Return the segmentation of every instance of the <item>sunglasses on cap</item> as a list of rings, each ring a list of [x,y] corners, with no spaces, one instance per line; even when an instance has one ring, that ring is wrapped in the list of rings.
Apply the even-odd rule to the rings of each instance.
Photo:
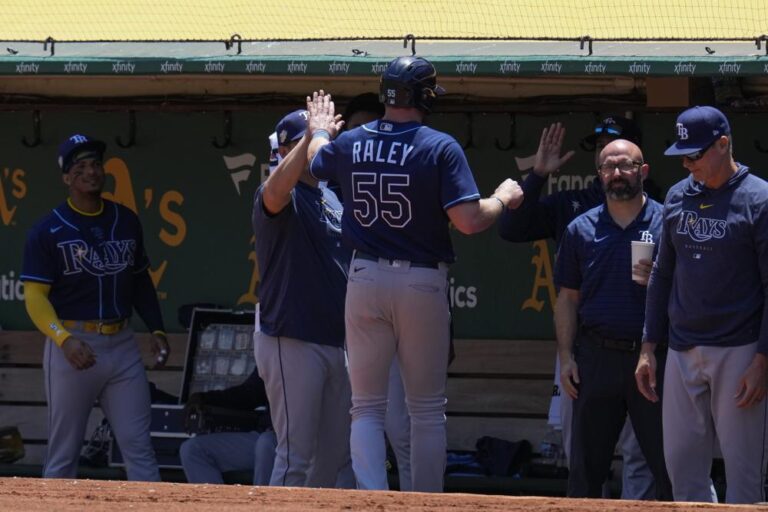
[[[699,150],[689,154],[683,155],[683,158],[687,159],[691,161],[697,161],[701,159],[710,148],[718,141],[716,140],[711,143],[705,147]]]
[[[594,133],[598,135],[605,133],[615,136],[619,136],[622,134],[623,130],[620,125],[612,124],[608,125],[602,124],[595,128]]]

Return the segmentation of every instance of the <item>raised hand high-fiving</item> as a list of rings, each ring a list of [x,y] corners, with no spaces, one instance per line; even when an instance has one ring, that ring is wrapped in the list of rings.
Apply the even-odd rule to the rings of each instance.
[[[544,177],[554,173],[576,153],[572,150],[561,156],[562,146],[566,130],[561,123],[554,123],[548,128],[544,128],[537,151],[533,171],[538,175]]]
[[[345,123],[341,120],[342,116],[335,114],[335,105],[330,94],[326,94],[323,90],[313,92],[312,97],[307,96],[307,109],[309,113],[308,128],[310,135],[314,135],[317,131],[324,131],[328,133],[330,139],[335,138]]]

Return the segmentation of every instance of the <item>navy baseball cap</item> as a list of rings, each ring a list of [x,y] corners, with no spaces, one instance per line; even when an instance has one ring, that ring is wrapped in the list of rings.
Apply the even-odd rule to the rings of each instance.
[[[75,134],[70,136],[59,146],[58,155],[58,165],[63,173],[67,173],[74,163],[85,158],[95,158],[102,159],[107,145],[103,142],[82,134]]]
[[[696,106],[682,112],[678,117],[676,122],[677,140],[663,154],[670,156],[682,156],[690,154],[706,149],[723,135],[730,135],[731,131],[728,120],[720,110],[710,106]]]
[[[278,142],[279,146],[288,146],[290,143],[303,137],[307,128],[308,113],[307,110],[301,109],[290,113],[281,119],[278,123],[275,130],[277,134]]]
[[[611,115],[604,118],[595,126],[593,133],[584,138],[584,141],[590,144],[596,144],[598,138],[602,135],[607,135],[615,139],[621,139],[628,140],[639,145],[641,142],[641,133],[634,121],[628,118],[620,116],[615,116]]]

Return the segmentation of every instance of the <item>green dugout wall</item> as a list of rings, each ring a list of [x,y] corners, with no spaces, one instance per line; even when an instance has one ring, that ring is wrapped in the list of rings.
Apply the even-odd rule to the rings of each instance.
[[[129,142],[127,112],[97,112],[98,106],[43,110],[40,114],[40,144],[33,147],[32,110],[0,111],[0,320],[3,330],[34,330],[23,306],[23,287],[19,282],[26,231],[35,221],[67,197],[56,164],[56,146],[67,135],[81,130],[108,142],[106,195],[136,210],[143,223],[146,243],[166,322],[170,331],[182,330],[176,319],[179,305],[205,301],[228,306],[253,304],[258,297],[258,270],[255,266],[250,221],[251,199],[268,163],[268,137],[280,116],[293,107],[264,105],[231,113],[231,144],[223,149],[213,145],[225,141],[223,112],[177,111],[138,111],[135,115],[135,145],[123,149],[116,141]],[[451,289],[458,338],[552,339],[552,244],[541,243],[511,244],[500,239],[494,230],[470,238],[454,232],[454,242],[459,259],[451,271]],[[460,143],[468,145],[466,152],[482,193],[488,195],[505,176],[520,179],[532,164],[541,129],[552,121],[563,121],[568,129],[564,148],[577,150],[577,154],[550,182],[545,193],[566,188],[581,188],[593,178],[593,155],[579,146],[581,138],[589,133],[600,113],[611,112],[610,104],[585,112],[583,106],[565,103],[559,112],[504,114],[468,106],[465,110],[432,115],[428,123],[455,136]],[[661,156],[668,140],[672,138],[675,113],[639,109],[634,113],[644,132],[643,149],[654,181],[663,191],[687,174],[678,160]],[[761,148],[768,148],[767,113],[731,113],[737,158],[755,168],[757,174],[768,178],[768,156]]]

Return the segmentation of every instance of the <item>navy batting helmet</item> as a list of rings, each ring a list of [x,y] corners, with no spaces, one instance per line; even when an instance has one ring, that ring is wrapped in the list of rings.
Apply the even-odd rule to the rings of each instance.
[[[401,107],[413,107],[429,113],[437,96],[444,94],[445,90],[436,84],[436,71],[433,65],[424,58],[412,56],[405,56],[394,59],[387,67],[381,77],[379,99],[386,105]]]

